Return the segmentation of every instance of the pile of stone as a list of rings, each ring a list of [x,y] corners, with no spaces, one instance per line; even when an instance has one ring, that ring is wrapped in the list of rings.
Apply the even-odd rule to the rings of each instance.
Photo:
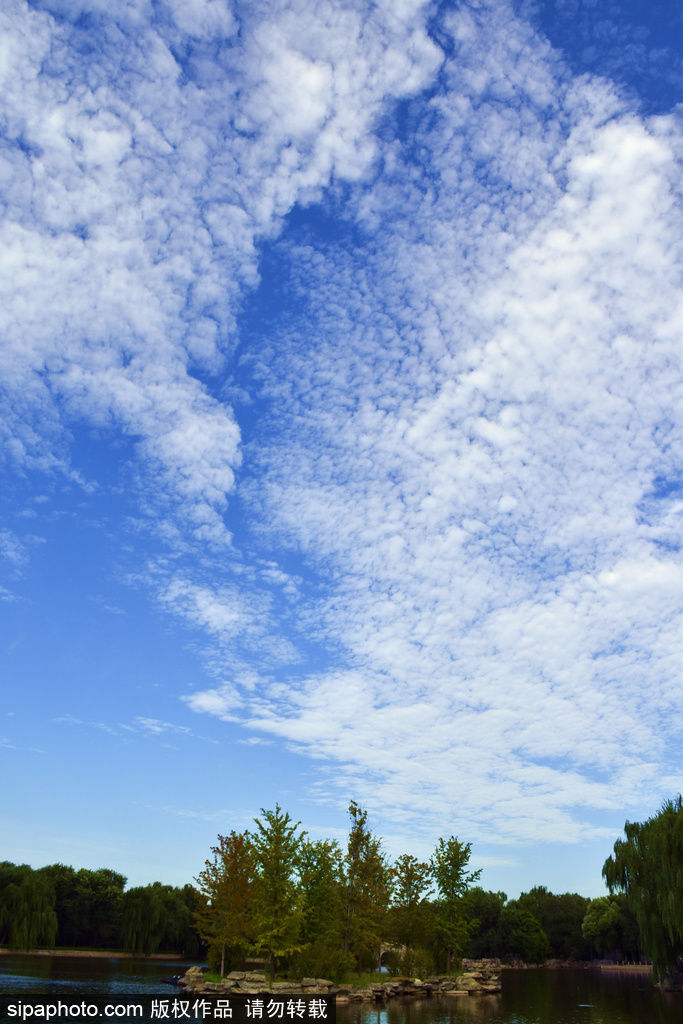
[[[179,981],[180,991],[192,993],[204,993],[209,992],[254,995],[267,992],[280,995],[328,995],[333,987],[333,983],[324,979],[305,978],[301,981],[277,981],[271,986],[263,972],[232,971],[219,982],[204,982],[205,967],[192,966]]]
[[[462,960],[463,973],[457,976],[435,976],[422,980],[415,978],[397,977],[363,987],[350,985],[338,986],[326,979],[305,978],[298,982],[275,982],[271,987],[263,972],[233,971],[218,983],[204,981],[204,968],[196,966],[189,968],[179,982],[181,992],[194,994],[215,993],[255,994],[267,992],[279,995],[334,995],[338,1004],[363,1001],[380,1002],[399,997],[462,996],[499,993],[501,989],[501,965],[499,960],[490,959],[486,960]]]

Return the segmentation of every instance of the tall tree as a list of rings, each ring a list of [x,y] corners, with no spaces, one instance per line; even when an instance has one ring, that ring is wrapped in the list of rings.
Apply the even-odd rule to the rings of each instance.
[[[419,861],[414,855],[403,854],[396,861],[393,868],[394,880],[394,891],[392,911],[392,936],[399,945],[410,948],[424,945],[426,941],[425,928],[425,913],[428,898],[432,892],[431,868],[428,863]]]
[[[326,977],[338,975],[344,971],[343,954],[343,883],[342,852],[337,842],[325,840],[305,841],[302,846],[299,862],[299,876],[303,899],[303,916],[301,936],[302,950],[296,957],[297,970],[301,976],[309,975]]]
[[[203,940],[209,945],[210,951],[220,951],[220,972],[222,977],[225,971],[226,950],[232,957],[243,956],[250,949],[254,939],[254,911],[256,862],[252,838],[248,832],[237,833],[233,830],[228,836],[218,835],[218,844],[211,848],[213,858],[206,860],[204,870],[196,877],[197,893],[194,914],[196,928]]]
[[[392,872],[382,851],[380,839],[372,835],[367,824],[367,813],[352,800],[349,807],[351,823],[344,865],[345,907],[344,953],[353,955],[360,972],[365,957],[373,956],[379,960],[388,907],[392,892]]]
[[[676,799],[666,801],[658,813],[642,823],[624,823],[625,840],[619,839],[615,842],[613,855],[606,860],[602,873],[611,892],[621,891],[627,894],[629,904],[638,922],[644,952],[652,959],[654,975],[660,980],[677,970],[679,959],[683,954],[683,802],[680,794]]]
[[[271,986],[274,980],[276,959],[293,953],[301,949],[301,931],[303,923],[303,898],[297,876],[305,833],[299,833],[300,822],[293,823],[288,813],[284,813],[277,804],[274,811],[260,810],[264,820],[254,819],[257,829],[251,838],[256,869],[255,903],[256,909],[256,928],[255,945],[268,954]]]
[[[471,884],[479,878],[481,870],[471,872],[467,870],[471,853],[471,844],[462,842],[452,835],[447,841],[440,837],[431,860],[432,873],[439,892],[439,938],[446,952],[446,973],[451,974],[451,961],[453,957],[460,958],[470,935],[470,927],[463,913],[462,898]]]

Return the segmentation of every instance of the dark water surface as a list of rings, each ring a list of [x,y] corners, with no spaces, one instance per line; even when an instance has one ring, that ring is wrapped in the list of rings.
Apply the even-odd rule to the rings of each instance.
[[[500,995],[456,997],[399,1003],[390,1002],[381,1010],[355,1006],[339,1007],[337,1011],[338,1024],[683,1024],[683,994],[665,994],[653,987],[645,974],[600,972],[596,969],[535,970],[507,970],[503,972],[503,990]]]
[[[157,994],[168,996],[177,992],[175,988],[162,982],[163,978],[182,973],[191,965],[174,959],[169,961],[104,958],[0,955],[0,993],[16,995],[29,999],[31,992],[67,997],[80,995]]]
[[[392,1001],[379,1008],[365,1004],[354,1004],[337,1008],[337,1024],[683,1024],[683,994],[666,994],[653,987],[646,975],[635,973],[615,973],[589,969],[539,970],[503,971],[503,992],[498,996],[455,997],[414,1001]],[[30,1000],[32,993],[47,993],[64,998],[85,995],[104,995],[143,994],[169,998],[177,990],[161,981],[165,977],[182,972],[187,965],[177,961],[167,961],[11,956],[0,955],[0,993]]]

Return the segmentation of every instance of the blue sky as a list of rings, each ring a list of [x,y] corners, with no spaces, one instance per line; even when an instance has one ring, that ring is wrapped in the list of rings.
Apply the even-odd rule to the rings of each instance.
[[[345,837],[349,799],[365,805],[388,853],[428,857],[440,835],[469,840],[485,886],[515,895],[535,884],[598,896],[601,866],[627,819],[642,819],[683,787],[680,629],[682,148],[683,25],[676,3],[496,2],[161,0],[106,4],[100,0],[7,0],[0,15],[1,138],[0,353],[2,516],[0,523],[2,857],[13,861],[114,867],[135,883],[190,881],[219,833],[249,827],[260,808],[281,804],[315,836]]]

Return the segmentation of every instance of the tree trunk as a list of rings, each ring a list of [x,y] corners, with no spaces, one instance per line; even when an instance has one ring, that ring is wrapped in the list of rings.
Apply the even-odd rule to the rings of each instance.
[[[221,964],[220,973],[222,979],[224,975],[225,959],[225,943],[222,943],[221,954]]]
[[[270,957],[270,962],[269,966],[270,970],[270,987],[272,988],[274,983],[275,971],[275,957],[271,952]]]

